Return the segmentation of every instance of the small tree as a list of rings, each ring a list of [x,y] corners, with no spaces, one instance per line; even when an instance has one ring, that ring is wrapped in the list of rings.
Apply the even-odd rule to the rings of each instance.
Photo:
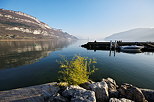
[[[89,59],[85,57],[78,56],[74,56],[76,57],[73,57],[71,61],[69,61],[64,57],[62,57],[62,61],[59,61],[60,66],[61,70],[58,72],[62,75],[60,77],[60,81],[62,81],[66,82],[70,85],[78,85],[83,83],[88,82],[89,78],[90,75],[94,72],[95,72],[96,69],[94,65],[91,64],[96,63],[96,60],[94,59]]]

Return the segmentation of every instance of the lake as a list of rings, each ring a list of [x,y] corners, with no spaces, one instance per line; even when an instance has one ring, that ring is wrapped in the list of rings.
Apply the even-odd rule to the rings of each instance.
[[[99,69],[91,76],[91,79],[95,81],[99,81],[103,78],[111,77],[112,78],[116,80],[117,84],[125,83],[129,83],[138,87],[154,89],[154,53],[149,52],[132,54],[128,53],[117,52],[116,51],[114,56],[114,52],[111,52],[111,57],[110,55],[110,51],[97,50],[95,51],[86,49],[81,47],[81,45],[87,43],[87,41],[83,40],[75,42],[63,41],[51,40],[53,41],[29,41],[25,42],[23,41],[17,42],[19,41],[9,42],[0,42],[0,90],[7,90],[11,89],[24,87],[29,86],[42,84],[50,82],[54,82],[58,80],[59,63],[58,65],[57,61],[61,59],[60,55],[63,55],[69,58],[71,58],[75,55],[80,55],[86,57],[92,58],[96,58],[98,63],[94,65]]]

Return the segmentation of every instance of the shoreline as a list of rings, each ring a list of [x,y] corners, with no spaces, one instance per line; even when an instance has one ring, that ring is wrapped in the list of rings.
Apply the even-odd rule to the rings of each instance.
[[[0,39],[0,41],[47,41],[52,40],[54,39]]]
[[[44,84],[27,87],[14,89],[5,91],[0,91],[0,101],[5,102],[11,101],[15,101],[26,102],[24,101],[33,102],[154,102],[154,90],[150,89],[145,89],[139,88],[130,84],[125,83],[121,85],[118,86],[114,80],[110,78],[103,79],[103,80],[99,82],[92,82],[94,81],[87,82],[78,86],[71,85],[69,86],[61,86],[59,83],[55,82],[48,83]]]

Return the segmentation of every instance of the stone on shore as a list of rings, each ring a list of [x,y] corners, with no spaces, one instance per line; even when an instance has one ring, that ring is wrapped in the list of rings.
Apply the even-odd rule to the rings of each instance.
[[[51,97],[46,101],[49,102],[68,102],[70,101],[66,98],[62,96],[58,93],[58,94],[53,97]]]
[[[110,98],[109,102],[135,102],[133,101],[128,99],[122,98],[119,99],[115,98]]]
[[[47,100],[52,97],[53,97],[57,94],[60,89],[57,85],[56,87],[56,83],[48,83],[46,84],[33,86],[29,87],[16,89],[5,91],[0,92],[0,102],[15,102],[13,101],[18,102],[43,102]]]
[[[109,91],[116,91],[118,87],[119,86],[116,84],[115,80],[111,79],[113,78],[106,78],[108,79],[103,79],[103,81],[105,81],[107,83]]]
[[[88,82],[86,82],[82,84],[80,84],[80,88],[81,87],[85,89],[90,90],[90,85],[96,82],[90,81]]]
[[[154,90],[146,89],[141,89],[142,93],[144,94],[145,98],[148,102],[154,102]]]
[[[104,79],[102,80],[106,82],[108,86],[108,90],[110,98],[114,97],[118,98],[119,94],[117,90],[118,86],[116,83],[116,81],[111,78],[106,78],[108,79]]]
[[[99,82],[87,82],[79,86],[72,86],[74,85],[68,86],[61,86],[57,83],[50,83],[39,85],[23,88],[16,89],[5,91],[0,91],[0,102],[154,102],[154,90],[145,89],[141,89],[129,84],[124,84],[119,87],[117,86],[115,81],[113,79],[109,78],[105,79],[102,80],[104,81]]]
[[[67,97],[70,101],[71,102],[96,102],[95,93],[95,92],[88,90],[82,88],[78,86],[71,86],[67,87],[62,93],[62,96]]]
[[[147,102],[147,101],[144,96],[141,90],[138,88],[132,85],[128,84],[124,83],[126,84],[120,85],[122,86],[118,89],[119,93],[120,96],[118,97],[125,98],[132,100],[136,102]]]
[[[88,89],[86,90],[90,90],[95,92],[95,94],[97,102],[107,102],[109,99],[108,86],[106,82],[104,81],[100,81],[102,82],[97,82],[93,83],[89,84],[91,83],[86,83],[87,85],[87,87],[83,87]]]

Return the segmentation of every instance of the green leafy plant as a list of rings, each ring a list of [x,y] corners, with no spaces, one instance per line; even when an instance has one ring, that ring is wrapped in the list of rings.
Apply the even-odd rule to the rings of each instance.
[[[92,64],[96,63],[96,60],[94,59],[89,59],[86,57],[77,56],[73,57],[70,61],[65,57],[63,55],[62,60],[63,61],[58,61],[58,62],[60,65],[61,70],[58,72],[61,74],[60,78],[59,78],[61,82],[67,82],[69,86],[70,85],[78,85],[89,81],[89,76],[93,73],[94,73],[96,69],[94,65]]]

